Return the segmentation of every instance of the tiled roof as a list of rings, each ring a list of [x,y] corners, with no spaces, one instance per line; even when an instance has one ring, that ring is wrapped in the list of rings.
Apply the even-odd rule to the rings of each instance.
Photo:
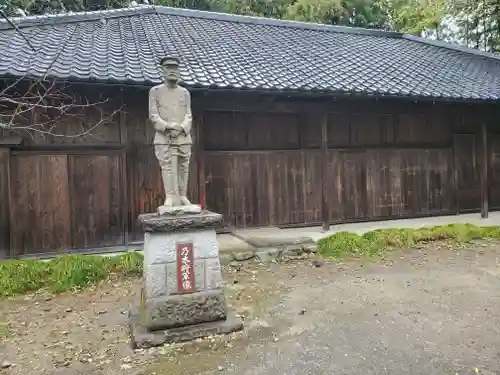
[[[154,6],[143,6],[134,8],[63,15],[16,18],[12,20],[38,52],[32,51],[24,37],[4,20],[0,22],[0,76],[38,76],[47,72],[51,76],[67,80],[149,85],[160,83],[161,77],[157,65],[158,59],[170,53],[181,57],[183,83],[189,87],[200,87],[328,92],[335,93],[364,93],[374,95],[395,95],[455,99],[475,99],[500,100],[500,56],[416,38],[397,33],[231,15]]]

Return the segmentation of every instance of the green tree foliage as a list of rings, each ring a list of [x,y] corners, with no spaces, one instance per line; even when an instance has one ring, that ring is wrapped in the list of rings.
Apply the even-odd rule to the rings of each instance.
[[[158,0],[154,2],[156,5],[160,5],[179,8],[193,9],[202,10],[211,10],[211,4],[210,0]]]
[[[4,0],[4,3],[0,5],[0,9],[10,16],[19,15],[23,13],[34,15],[43,14],[52,14],[64,12],[75,12],[89,10],[111,9],[116,8],[121,8],[129,4],[129,0]]]
[[[401,31],[417,35],[432,35],[438,39],[446,39],[450,41],[458,42],[474,48],[495,52],[500,51],[500,0],[379,0],[380,7],[387,10],[392,28]]]
[[[387,10],[392,28],[396,30],[412,34],[419,35],[428,30],[434,30],[439,34],[440,27],[445,13],[445,7],[444,0],[379,0],[379,7]]]
[[[450,9],[450,13],[456,22],[458,30],[457,35],[460,40],[465,44],[472,47],[493,52],[500,52],[500,1],[496,0],[455,0]]]
[[[342,13],[341,0],[298,0],[287,7],[285,18],[301,21],[324,23],[332,23],[334,19],[339,18],[338,16]]]
[[[388,17],[386,9],[380,7],[376,0],[298,0],[288,6],[285,17],[289,19],[330,24],[344,25],[360,27],[377,28],[383,28],[387,26]]]
[[[288,7],[295,0],[212,0],[211,9],[215,11],[229,13],[254,16],[276,18],[280,19],[283,18]]]

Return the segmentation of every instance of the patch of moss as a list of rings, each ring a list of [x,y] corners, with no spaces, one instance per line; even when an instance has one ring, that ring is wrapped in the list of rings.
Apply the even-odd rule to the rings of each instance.
[[[318,245],[319,248],[322,253],[334,257],[338,257],[342,255],[352,255],[359,256],[374,255],[380,252],[382,249],[378,241],[374,240],[371,238],[365,238],[365,236],[360,236],[354,233],[346,232],[339,232],[319,240]]]
[[[384,251],[391,248],[408,248],[416,245],[420,243],[443,240],[450,240],[460,243],[466,243],[476,239],[500,239],[500,227],[480,227],[470,224],[450,224],[447,225],[414,229],[406,228],[398,228],[380,229],[368,232],[360,236],[354,233],[343,232],[339,232],[324,238],[318,241],[319,252],[323,255],[329,257],[339,257],[348,255],[371,256],[382,253]]]

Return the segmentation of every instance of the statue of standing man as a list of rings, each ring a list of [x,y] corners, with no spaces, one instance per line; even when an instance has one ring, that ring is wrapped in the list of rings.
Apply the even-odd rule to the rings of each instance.
[[[191,103],[190,93],[187,89],[178,85],[180,78],[179,59],[172,57],[165,57],[159,60],[165,83],[152,87],[149,92],[149,119],[153,124],[156,131],[154,141],[155,154],[160,164],[165,193],[164,205],[158,208],[159,214],[182,212],[199,211],[199,207],[191,204],[187,197],[187,189],[192,142],[191,133],[192,124]]]

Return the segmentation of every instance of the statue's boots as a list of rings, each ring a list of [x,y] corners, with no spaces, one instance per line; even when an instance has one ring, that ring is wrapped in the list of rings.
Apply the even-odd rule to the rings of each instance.
[[[177,202],[174,202],[176,196],[176,192],[171,181],[172,181],[172,172],[168,170],[163,170],[162,173],[163,180],[164,184],[165,196],[164,206],[168,207],[172,207]]]
[[[164,202],[164,206],[168,207],[172,207],[173,205],[173,197],[170,195],[166,195],[165,201]]]
[[[182,196],[181,194],[180,198],[181,204],[184,205],[190,205],[192,204],[186,196]]]
[[[189,150],[189,146],[181,146],[179,150],[180,151],[180,155],[178,159],[178,164],[179,162],[178,169],[178,191],[181,205],[190,205],[192,204],[187,197],[187,189],[189,174],[189,159],[190,155]]]

